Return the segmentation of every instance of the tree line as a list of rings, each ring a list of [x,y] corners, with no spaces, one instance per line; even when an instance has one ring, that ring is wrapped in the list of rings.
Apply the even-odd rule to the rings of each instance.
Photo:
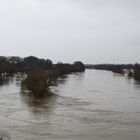
[[[140,81],[140,64],[136,63],[137,64],[102,64],[92,65],[88,64],[87,63],[86,68],[91,69],[103,70],[107,70],[111,71],[115,73],[123,74],[127,74],[127,76],[132,77],[139,81]]]
[[[52,67],[53,65],[52,61],[49,59],[40,59],[36,57],[32,56],[27,57],[23,58],[15,56],[9,57],[0,56],[0,74],[4,73],[11,74],[13,73],[26,71],[32,69],[34,67],[36,67],[44,69],[48,69]]]

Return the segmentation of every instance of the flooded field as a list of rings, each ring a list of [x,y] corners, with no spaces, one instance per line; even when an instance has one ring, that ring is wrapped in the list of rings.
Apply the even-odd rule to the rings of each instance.
[[[0,86],[0,130],[5,133],[9,136],[11,140],[79,140],[84,139],[91,140],[140,140],[140,83],[138,83],[134,80],[108,71],[86,70],[85,73],[75,73],[59,79],[57,86],[51,88],[55,94],[51,96],[41,99],[37,99],[24,92],[21,86],[21,82],[20,77],[13,77],[5,79]]]

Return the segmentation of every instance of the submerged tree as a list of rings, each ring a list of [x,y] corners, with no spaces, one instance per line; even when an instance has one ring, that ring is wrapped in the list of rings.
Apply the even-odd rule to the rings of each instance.
[[[32,91],[34,95],[39,96],[46,94],[50,93],[49,92],[49,88],[52,84],[53,83],[53,79],[54,79],[52,74],[51,74],[47,71],[40,69],[35,69],[33,70],[32,70],[28,72],[27,71],[27,76],[24,82],[24,83],[28,90]]]
[[[134,78],[139,81],[140,81],[140,69],[135,69],[134,72]]]

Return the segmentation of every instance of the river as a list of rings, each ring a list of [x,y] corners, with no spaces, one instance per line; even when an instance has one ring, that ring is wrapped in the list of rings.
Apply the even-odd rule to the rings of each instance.
[[[134,80],[124,76],[107,71],[93,70],[87,70],[83,73],[75,73],[68,75],[63,78],[59,78],[57,85],[51,88],[55,94],[51,96],[41,99],[37,99],[31,96],[30,97],[28,93],[24,93],[21,87],[21,80],[18,76],[5,79],[5,80],[0,86],[0,129],[2,133],[6,133],[10,136],[11,140],[79,140],[83,139],[90,140],[140,140],[140,84]]]

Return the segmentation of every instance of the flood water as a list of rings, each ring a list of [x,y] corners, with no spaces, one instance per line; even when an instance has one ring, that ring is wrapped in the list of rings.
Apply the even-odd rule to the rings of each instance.
[[[8,133],[12,140],[79,140],[83,139],[92,140],[140,140],[140,84],[135,81],[124,76],[107,71],[93,70],[86,70],[85,73],[77,73],[71,74],[63,78],[59,78],[58,84],[51,89],[55,94],[51,96],[41,99],[37,99],[31,96],[27,93],[22,90],[21,86],[21,82],[20,77],[7,78],[0,86],[0,130]]]

